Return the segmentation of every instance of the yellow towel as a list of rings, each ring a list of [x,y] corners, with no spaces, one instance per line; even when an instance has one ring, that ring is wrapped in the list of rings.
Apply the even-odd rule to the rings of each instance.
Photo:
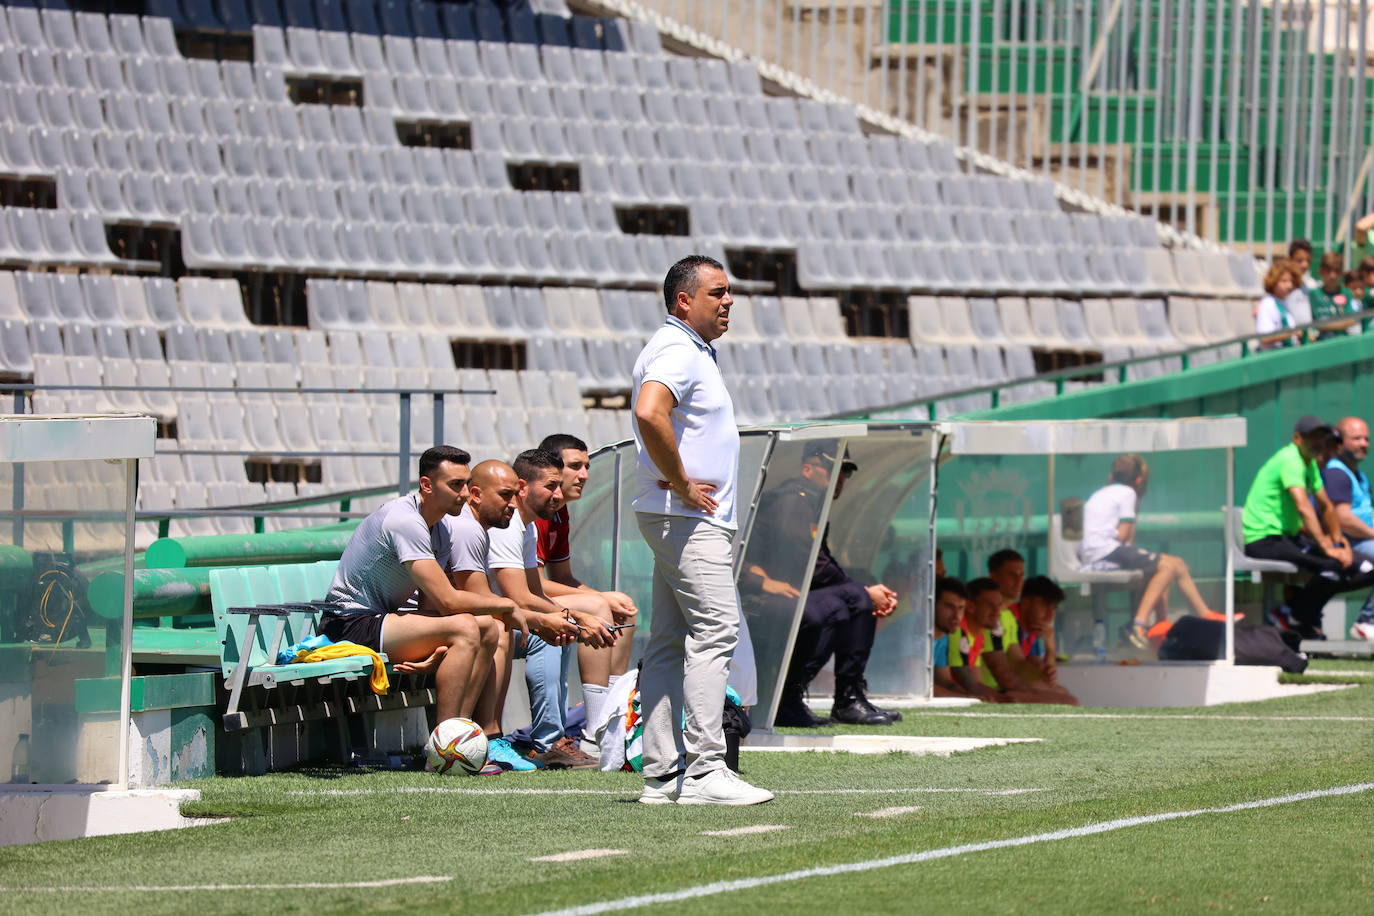
[[[299,663],[316,662],[346,657],[363,655],[372,657],[373,667],[369,686],[375,694],[386,694],[389,690],[389,680],[383,660],[375,651],[355,643],[345,641],[309,651],[303,649],[297,653],[294,662]]]

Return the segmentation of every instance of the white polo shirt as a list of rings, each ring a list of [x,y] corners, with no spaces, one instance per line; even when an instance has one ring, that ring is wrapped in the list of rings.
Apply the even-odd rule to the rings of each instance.
[[[670,415],[674,436],[686,473],[692,480],[713,485],[718,507],[714,515],[686,507],[673,491],[659,488],[664,476],[647,453],[637,421],[633,423],[637,452],[638,495],[632,503],[636,512],[703,518],[730,531],[736,528],[735,504],[739,461],[739,437],[731,400],[716,362],[714,349],[682,321],[670,315],[663,326],[652,336],[637,359],[632,376],[632,411],[645,381],[661,382],[674,396],[677,402]]]

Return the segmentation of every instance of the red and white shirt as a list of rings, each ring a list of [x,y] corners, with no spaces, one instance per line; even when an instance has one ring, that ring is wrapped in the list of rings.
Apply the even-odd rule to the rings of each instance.
[[[550,520],[536,519],[535,523],[537,531],[537,555],[539,567],[544,567],[548,564],[570,560],[570,516],[568,510],[565,506],[557,512]]]

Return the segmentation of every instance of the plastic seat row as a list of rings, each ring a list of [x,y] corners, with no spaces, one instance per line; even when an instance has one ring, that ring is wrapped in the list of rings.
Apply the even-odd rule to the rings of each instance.
[[[177,29],[246,34],[257,24],[279,28],[290,26],[369,35],[395,35],[521,43],[542,43],[621,51],[631,42],[634,48],[648,51],[658,48],[656,31],[651,40],[637,31],[634,23],[590,17],[565,15],[566,11],[536,13],[528,3],[502,4],[487,0],[466,3],[426,0],[223,0],[152,0],[146,7],[150,14],[167,16]]]

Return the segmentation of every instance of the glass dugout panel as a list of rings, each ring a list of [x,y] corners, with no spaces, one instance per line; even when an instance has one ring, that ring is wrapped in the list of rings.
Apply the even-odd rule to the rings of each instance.
[[[72,460],[0,464],[0,505],[7,517],[0,524],[0,782],[11,784],[106,784],[120,781],[121,717],[108,711],[119,707],[127,623],[122,612],[108,620],[96,616],[85,596],[88,583],[100,571],[125,569],[126,509],[131,497],[126,486],[125,460]]]
[[[743,553],[738,580],[742,611],[752,640],[757,679],[758,711],[767,711],[767,716],[754,716],[759,725],[769,725],[777,705],[794,638],[801,618],[811,579],[817,542],[825,517],[835,463],[816,469],[810,481],[804,482],[802,466],[807,455],[816,450],[834,458],[840,452],[840,438],[785,440],[779,438],[774,444],[758,506]],[[745,466],[756,466],[760,458]]]

